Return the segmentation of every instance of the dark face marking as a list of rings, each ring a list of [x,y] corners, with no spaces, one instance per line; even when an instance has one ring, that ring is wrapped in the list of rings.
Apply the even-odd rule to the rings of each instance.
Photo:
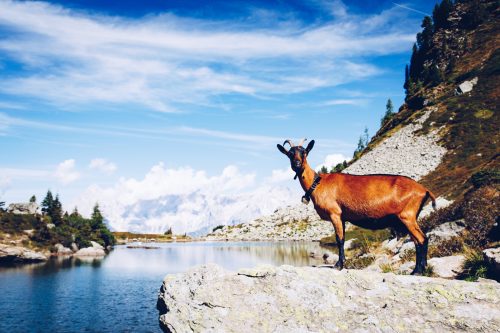
[[[300,171],[302,168],[305,158],[307,154],[305,149],[300,146],[291,147],[287,154],[290,160],[292,170],[296,172]]]

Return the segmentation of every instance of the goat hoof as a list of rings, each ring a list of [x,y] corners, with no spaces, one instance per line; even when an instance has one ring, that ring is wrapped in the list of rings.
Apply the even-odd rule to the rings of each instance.
[[[339,270],[339,271],[343,269],[343,262],[339,261],[334,265],[334,268]]]
[[[422,276],[424,271],[424,269],[423,269],[419,267],[420,268],[416,268],[412,271],[411,275],[420,276]]]

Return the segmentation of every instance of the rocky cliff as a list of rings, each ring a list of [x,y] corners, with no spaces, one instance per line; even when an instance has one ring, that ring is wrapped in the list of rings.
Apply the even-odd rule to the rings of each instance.
[[[326,268],[298,267],[285,266],[277,267],[268,266],[231,272],[214,265],[209,265],[192,269],[185,273],[167,276],[162,285],[157,304],[160,315],[160,327],[167,332],[385,332],[500,332],[500,284],[493,281],[485,280],[478,283],[433,278],[374,273],[352,270],[338,271]]]

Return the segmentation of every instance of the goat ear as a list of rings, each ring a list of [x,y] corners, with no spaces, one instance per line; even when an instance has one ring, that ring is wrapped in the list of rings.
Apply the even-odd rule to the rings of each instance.
[[[288,151],[282,146],[283,145],[277,144],[277,147],[279,151],[286,155],[288,155]]]
[[[311,151],[315,143],[315,141],[314,140],[310,141],[306,148],[307,155],[310,151],[310,149]]]

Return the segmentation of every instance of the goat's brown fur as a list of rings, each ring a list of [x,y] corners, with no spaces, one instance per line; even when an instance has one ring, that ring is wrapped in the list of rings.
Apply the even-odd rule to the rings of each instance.
[[[339,173],[321,174],[321,180],[311,196],[315,209],[321,218],[332,222],[339,245],[339,268],[343,267],[343,249],[345,221],[368,229],[379,229],[387,227],[400,228],[404,226],[408,231],[417,249],[417,261],[414,273],[421,273],[426,266],[427,244],[427,238],[418,225],[417,218],[426,200],[430,197],[435,206],[435,196],[422,185],[407,177],[395,175],[354,175]],[[280,144],[278,147],[282,153],[287,154],[299,178],[302,187],[306,192],[314,182],[315,172],[307,163],[307,154],[312,148],[315,141],[311,141],[306,150],[301,147],[298,149],[287,151]],[[300,170],[297,166],[300,161]]]

